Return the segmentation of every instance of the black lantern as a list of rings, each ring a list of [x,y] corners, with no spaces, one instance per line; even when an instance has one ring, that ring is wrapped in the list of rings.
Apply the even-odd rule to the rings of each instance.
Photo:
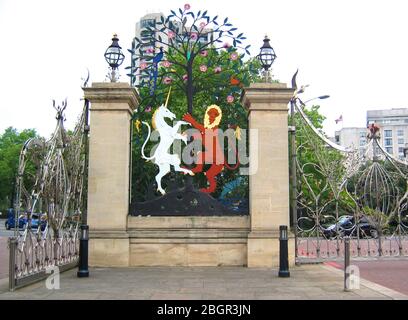
[[[266,35],[264,39],[264,43],[262,47],[259,49],[261,49],[259,55],[257,56],[261,63],[261,64],[265,71],[269,71],[268,70],[271,66],[276,58],[276,55],[273,48],[271,46],[269,42],[270,40],[267,35]]]
[[[113,70],[118,68],[123,62],[124,58],[124,54],[122,52],[121,48],[118,43],[118,39],[116,34],[114,34],[112,39],[112,43],[107,49],[104,55],[107,62]]]

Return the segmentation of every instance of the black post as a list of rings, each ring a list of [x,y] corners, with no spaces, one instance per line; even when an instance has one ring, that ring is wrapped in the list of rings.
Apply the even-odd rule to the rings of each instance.
[[[81,233],[80,246],[79,265],[79,269],[77,273],[78,278],[79,277],[89,277],[88,262],[88,252],[89,226],[85,224],[81,225]]]
[[[283,225],[282,224],[279,228],[280,234],[280,256],[279,273],[279,277],[290,277],[289,267],[288,256],[288,227]]]
[[[345,246],[344,251],[344,291],[349,291],[350,289],[350,268],[349,270],[350,262],[350,237],[346,236],[345,238],[344,236],[344,242]]]
[[[18,241],[16,237],[10,237],[9,240],[9,291],[15,291],[16,281],[15,277],[16,273],[16,253],[17,249]]]
[[[79,268],[77,274],[78,277],[89,277],[88,260],[88,249],[89,231],[89,227],[87,224],[87,202],[88,180],[89,154],[89,143],[88,143],[90,127],[89,126],[89,101],[85,99],[85,115],[84,134],[85,156],[85,162],[84,183],[86,191],[84,197],[81,230],[80,248],[79,255]]]

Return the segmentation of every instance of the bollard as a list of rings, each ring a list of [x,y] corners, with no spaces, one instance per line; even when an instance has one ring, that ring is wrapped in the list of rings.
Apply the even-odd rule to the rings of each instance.
[[[16,282],[15,278],[16,264],[16,254],[17,246],[18,242],[16,237],[10,237],[9,240],[9,291],[14,291]]]
[[[87,225],[81,225],[81,237],[80,242],[79,263],[79,269],[77,273],[77,277],[89,277],[88,262],[88,250],[89,230],[89,226]]]
[[[350,263],[350,237],[346,236],[344,239],[344,246],[345,244],[344,253],[344,291],[350,291],[349,285],[350,283],[350,267],[349,269]]]
[[[279,277],[290,277],[289,267],[288,256],[288,230],[287,226],[281,226],[279,227],[280,235],[280,254],[279,273]]]

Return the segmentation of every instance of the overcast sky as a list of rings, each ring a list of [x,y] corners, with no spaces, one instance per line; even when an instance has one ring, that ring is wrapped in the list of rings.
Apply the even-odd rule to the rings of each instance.
[[[187,1],[85,0],[0,0],[0,60],[1,64],[0,87],[0,133],[10,125],[19,129],[36,128],[41,135],[50,136],[55,124],[52,98],[61,101],[68,97],[67,126],[72,127],[80,111],[82,104],[81,78],[89,67],[92,82],[104,81],[107,67],[102,54],[111,43],[111,35],[116,32],[127,56],[123,67],[129,64],[128,48],[134,35],[135,23],[146,13],[160,11],[167,14],[170,9],[181,7],[186,3],[190,4],[193,11],[208,9],[210,15],[228,16],[233,24],[246,34],[252,55],[258,54],[264,34],[268,34],[278,57],[273,66],[273,73],[276,78],[290,85],[291,76],[299,68],[298,83],[311,85],[304,97],[308,98],[328,94],[331,98],[320,102],[322,112],[327,118],[324,125],[327,134],[333,135],[335,129],[352,126],[365,126],[366,109],[395,108],[408,107],[405,94],[407,85],[406,77],[408,73],[408,4],[406,0],[371,1],[355,0],[270,0],[232,1],[208,0],[204,1],[192,0]],[[336,126],[334,120],[341,115],[345,121]],[[122,81],[129,81],[121,67]]]

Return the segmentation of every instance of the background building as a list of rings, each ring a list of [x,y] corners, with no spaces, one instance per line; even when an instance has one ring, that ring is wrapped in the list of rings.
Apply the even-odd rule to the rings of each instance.
[[[140,48],[142,51],[144,56],[153,56],[156,52],[158,47],[162,46],[164,50],[166,50],[166,46],[160,43],[157,43],[159,36],[161,37],[163,42],[167,43],[168,39],[165,33],[158,32],[147,30],[147,27],[155,27],[156,23],[160,21],[161,17],[166,18],[162,13],[149,13],[142,17],[136,24],[135,33],[135,37],[139,38],[143,42],[147,40],[154,39],[154,41],[151,41],[141,46]],[[132,58],[132,67],[139,67],[141,62],[138,58],[134,60]],[[141,75],[136,78],[136,84],[139,84],[142,78],[148,75]],[[145,61],[147,65],[152,63],[149,61]],[[134,42],[131,47],[134,48],[136,44]]]
[[[408,108],[394,108],[396,109],[373,110],[367,110],[367,125],[375,123],[380,127],[381,133],[381,138],[380,142],[387,152],[401,159],[404,159],[404,149],[405,145],[408,141]]]
[[[392,154],[400,159],[404,159],[404,148],[408,142],[408,108],[393,108],[395,109],[372,110],[368,110],[366,121],[367,126],[373,123],[377,124],[380,128],[380,132],[381,136],[380,143],[388,153]],[[342,146],[349,148],[360,148],[360,152],[364,152],[362,147],[367,143],[367,129],[364,127],[347,127],[335,132],[334,142]]]
[[[356,148],[360,149],[360,152],[364,152],[364,147],[367,142],[367,129],[364,127],[347,127],[340,130],[335,131],[335,135],[334,142],[344,147],[349,148],[356,149]]]

